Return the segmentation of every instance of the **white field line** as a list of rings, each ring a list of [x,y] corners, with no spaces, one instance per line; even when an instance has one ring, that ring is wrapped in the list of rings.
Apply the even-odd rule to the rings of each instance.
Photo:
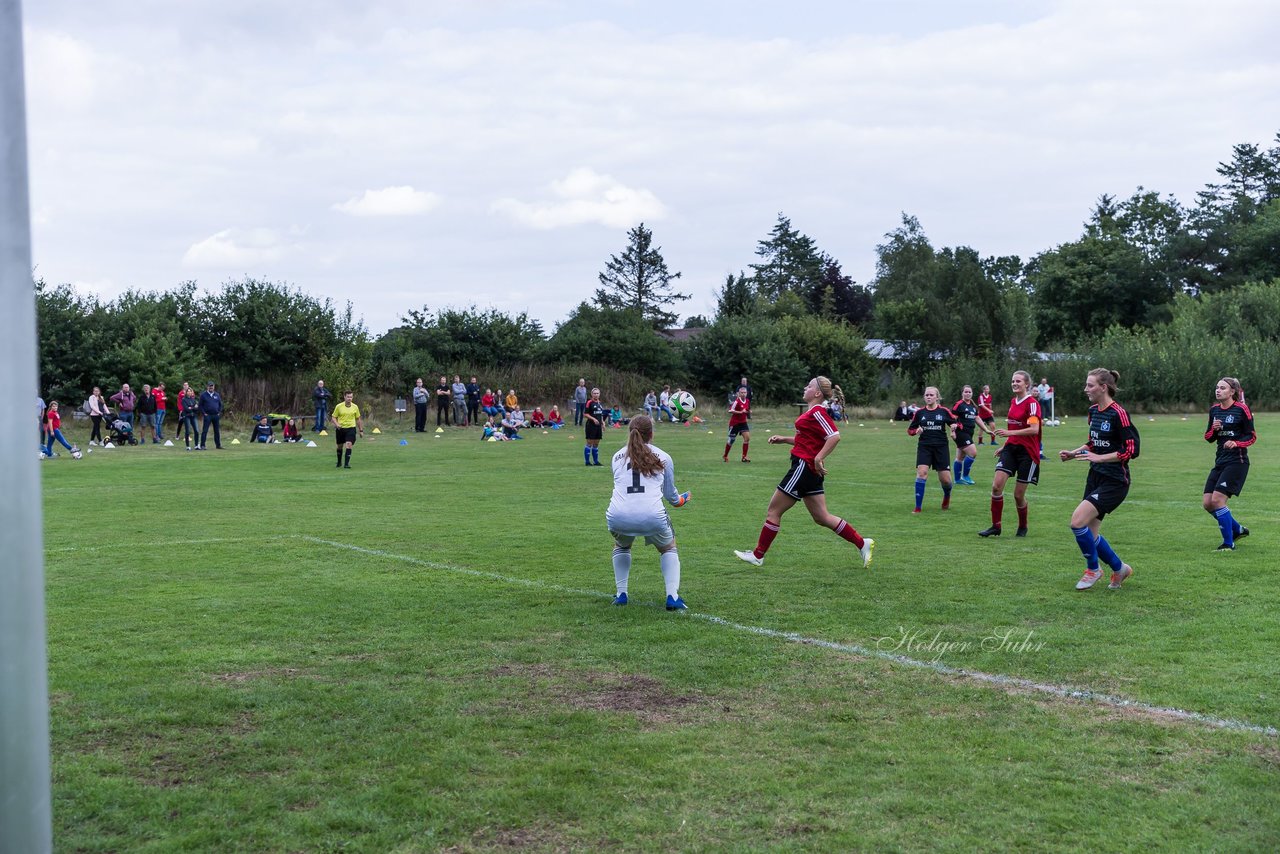
[[[1280,734],[1276,727],[1223,718],[1203,713],[1159,706],[1088,689],[1042,683],[1022,678],[964,669],[861,646],[807,637],[796,633],[738,623],[715,616],[689,611],[688,617],[742,632],[887,661],[910,668],[932,671],[939,674],[1007,688],[1014,688],[1062,698],[1084,701],[1114,708],[1135,710],[1156,717],[1203,724],[1212,727],[1276,737]],[[534,579],[528,579],[473,569],[346,543],[295,534],[300,540],[431,569],[436,569],[523,586],[610,600],[613,595],[597,590],[576,589]]]
[[[226,537],[195,539],[177,539],[166,541],[147,541],[148,547],[168,548],[195,545],[277,541],[296,538],[297,534],[280,534],[276,535],[245,537]],[[114,543],[97,545],[47,546],[44,551],[48,553],[87,553],[105,551],[121,551],[131,547]]]

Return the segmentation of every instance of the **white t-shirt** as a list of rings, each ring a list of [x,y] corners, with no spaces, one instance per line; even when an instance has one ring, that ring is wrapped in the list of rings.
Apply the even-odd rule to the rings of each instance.
[[[669,523],[666,511],[662,504],[662,498],[673,504],[680,499],[674,481],[674,470],[672,458],[658,447],[648,445],[663,463],[662,471],[654,475],[643,475],[631,469],[626,447],[614,454],[611,465],[614,477],[614,487],[606,517],[609,531],[637,536],[648,535],[664,529]]]

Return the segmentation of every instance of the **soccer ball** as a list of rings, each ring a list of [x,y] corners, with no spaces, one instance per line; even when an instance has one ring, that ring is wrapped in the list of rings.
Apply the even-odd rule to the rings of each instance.
[[[72,451],[71,455],[74,460],[80,460],[82,457],[82,453],[78,448]]]
[[[682,415],[688,416],[693,413],[697,406],[696,401],[693,395],[686,391],[680,391],[672,397],[672,402],[675,409]]]

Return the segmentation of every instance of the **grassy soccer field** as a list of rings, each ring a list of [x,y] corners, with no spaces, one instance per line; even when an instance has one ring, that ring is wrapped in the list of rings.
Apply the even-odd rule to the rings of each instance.
[[[1267,441],[1280,433],[1280,417],[1262,416],[1247,490],[1230,505],[1253,535],[1227,554],[1199,496],[1213,456],[1199,416],[1140,418],[1144,446],[1129,499],[1102,529],[1136,574],[1120,591],[1072,589],[1084,566],[1067,524],[1087,470],[1051,460],[1031,496],[1030,537],[984,540],[992,462],[987,446],[946,514],[931,480],[924,513],[913,518],[914,442],[899,424],[849,424],[829,465],[828,506],[878,542],[871,570],[856,566],[853,548],[794,508],[762,569],[736,561],[731,550],[754,545],[767,501],[787,466],[786,448],[765,446],[768,431],[788,432],[794,410],[755,417],[751,464],[722,463],[723,419],[702,428],[661,425],[655,442],[670,453],[693,503],[673,511],[689,614],[666,613],[656,551],[636,546],[628,608],[612,608],[611,542],[602,523],[612,483],[608,468],[583,467],[581,433],[572,428],[511,443],[480,443],[475,431],[380,436],[358,443],[351,471],[335,471],[331,436],[318,447],[244,445],[201,453],[145,445],[43,464],[56,840],[61,851],[313,851],[793,849],[1274,850],[1280,845],[1280,619],[1276,607],[1280,464]],[[1046,434],[1046,451],[1079,445],[1081,425],[1072,420]],[[606,434],[603,461],[625,440],[622,430]]]

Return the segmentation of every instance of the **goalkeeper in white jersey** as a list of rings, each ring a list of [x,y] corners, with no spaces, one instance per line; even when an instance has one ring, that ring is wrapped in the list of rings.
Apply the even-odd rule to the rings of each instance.
[[[675,487],[673,462],[670,456],[650,443],[653,436],[653,420],[645,414],[631,419],[627,445],[612,457],[614,488],[606,516],[608,530],[614,538],[613,564],[616,586],[615,606],[628,604],[628,582],[632,559],[631,546],[638,536],[657,548],[666,590],[666,610],[683,611],[687,608],[679,594],[680,565],[673,528],[662,501],[664,497],[672,506],[680,507],[689,501],[689,492],[679,493]]]

